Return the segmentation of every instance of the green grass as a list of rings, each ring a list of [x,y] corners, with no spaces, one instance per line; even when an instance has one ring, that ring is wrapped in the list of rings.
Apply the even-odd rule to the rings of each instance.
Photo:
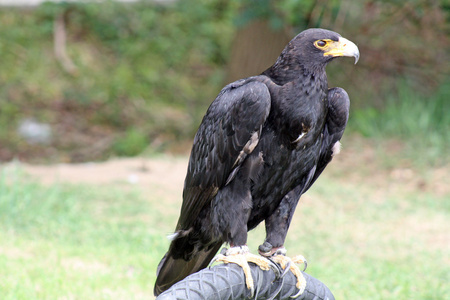
[[[88,186],[63,185],[41,186],[26,178],[18,169],[8,173],[4,172],[0,182],[0,279],[0,299],[148,299],[154,278],[155,268],[166,246],[165,238],[152,222],[152,206],[136,191],[126,191],[112,187],[103,188]]]
[[[450,146],[450,116],[448,112],[450,109],[450,85],[447,81],[433,95],[429,96],[422,95],[406,84],[399,84],[398,93],[389,97],[386,102],[386,106],[382,109],[378,110],[372,107],[367,109],[359,110],[352,112],[349,123],[351,130],[356,131],[365,136],[383,141],[394,138],[403,140],[405,146],[401,154],[402,157],[406,157],[414,161],[416,165],[441,164],[449,161],[449,156],[446,155]]]
[[[152,290],[157,263],[168,247],[165,236],[175,225],[180,202],[175,193],[167,192],[167,198],[161,198],[163,191],[151,187],[154,192],[145,194],[137,188],[118,184],[103,186],[56,184],[45,186],[37,183],[17,167],[3,168],[0,179],[0,299],[153,299]],[[450,206],[447,195],[414,189],[395,182],[364,177],[353,181],[340,170],[332,169],[302,198],[291,226],[286,243],[289,255],[303,254],[309,261],[308,273],[326,283],[338,299],[443,299],[450,293],[449,250]],[[249,245],[253,252],[264,238],[264,227],[260,226],[250,234]],[[169,166],[177,162],[165,157]]]
[[[383,193],[378,196],[375,190],[367,186],[357,187],[356,185],[337,183],[325,177],[320,185],[315,187],[312,201],[320,201],[320,204],[306,203],[306,208],[299,213],[305,216],[301,221],[298,228],[305,228],[301,237],[290,236],[289,241],[294,244],[303,243],[306,255],[312,258],[310,272],[327,283],[335,293],[337,299],[442,299],[445,289],[449,291],[446,283],[450,279],[448,269],[444,266],[445,248],[440,248],[441,244],[434,244],[434,234],[440,234],[443,239],[446,234],[443,228],[448,227],[449,208],[444,197],[439,198],[425,193],[419,196],[406,192]],[[327,217],[332,219],[322,224]]]
[[[318,183],[303,199],[296,212],[286,242],[289,255],[303,254],[309,262],[307,272],[327,284],[337,299],[444,299],[449,292],[450,273],[448,268],[449,246],[450,237],[446,230],[450,225],[448,196],[441,197],[426,193],[420,195],[403,191],[395,192],[391,194],[387,191],[380,193],[368,185],[361,185],[339,182],[325,175]],[[257,238],[251,241],[254,250],[264,237],[264,228],[258,228]]]

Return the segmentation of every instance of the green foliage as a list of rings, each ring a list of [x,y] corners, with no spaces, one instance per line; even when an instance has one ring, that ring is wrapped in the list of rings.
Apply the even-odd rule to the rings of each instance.
[[[301,1],[297,0],[263,1],[184,0],[162,5],[147,1],[128,4],[113,2],[74,2],[46,3],[31,11],[10,8],[0,10],[0,161],[14,158],[75,161],[107,158],[110,154],[127,155],[140,152],[146,143],[161,149],[181,140],[191,139],[208,105],[224,85],[224,75],[234,31],[252,20],[262,18],[269,19],[274,28],[286,27],[297,33],[305,28],[318,26],[335,30],[358,44],[361,54],[360,63],[351,69],[348,60],[334,61],[328,68],[330,86],[343,86],[351,97],[354,118],[357,122],[355,128],[367,136],[401,136],[406,140],[412,138],[410,148],[417,147],[417,129],[428,133],[419,145],[426,145],[431,157],[443,156],[442,151],[448,143],[447,135],[440,129],[446,126],[445,117],[436,116],[437,108],[443,100],[429,101],[417,95],[449,94],[444,91],[436,92],[440,85],[445,87],[448,56],[446,49],[448,44],[446,7],[444,3],[422,0],[406,1]],[[52,125],[52,143],[44,145],[28,143],[16,133],[19,123],[27,117]],[[67,34],[67,54],[76,67],[76,72],[67,72],[55,55],[53,40],[54,22],[59,16],[64,20]],[[399,82],[405,79],[412,90],[409,96],[398,90]],[[411,106],[413,112],[409,114],[394,112]],[[111,137],[115,140],[102,142]]]
[[[238,21],[244,24],[250,20],[261,18],[268,19],[273,24],[281,24],[292,32],[292,36],[307,28],[318,27],[334,30],[357,44],[360,50],[361,58],[354,71],[340,64],[341,68],[328,77],[339,86],[344,86],[352,97],[352,103],[359,108],[368,103],[372,106],[383,106],[387,95],[395,90],[399,80],[406,78],[413,83],[414,89],[420,92],[431,93],[444,82],[449,67],[441,62],[450,60],[447,49],[450,42],[448,35],[448,10],[446,10],[445,1],[430,1],[426,0],[398,1],[383,0],[373,1],[345,1],[341,0],[325,1],[282,0],[278,1],[257,1],[245,0],[242,13],[238,15]],[[335,66],[330,66],[329,70],[336,70]],[[439,46],[435,46],[435,41],[440,41]]]
[[[28,146],[16,134],[17,122],[26,117],[32,117],[42,122],[50,123],[56,133],[51,146],[59,149],[64,148],[71,132],[83,132],[91,141],[98,139],[98,135],[111,135],[111,131],[121,133],[137,127],[149,137],[173,135],[156,123],[159,107],[164,107],[194,120],[199,121],[200,114],[222,87],[223,68],[233,30],[228,8],[219,1],[191,1],[187,0],[168,5],[159,5],[147,1],[130,4],[113,2],[103,3],[46,3],[33,12],[3,8],[0,12],[0,84],[3,88],[0,92],[0,144],[7,146],[3,155],[10,158],[19,149],[26,151]],[[64,71],[53,53],[53,24],[59,15],[64,19],[67,35],[67,54],[77,68],[73,74]],[[76,141],[77,135],[72,136],[71,151],[86,147],[86,140]],[[193,127],[189,127],[182,133],[192,135]],[[128,134],[117,134],[119,138]],[[64,132],[64,138],[58,135]]]
[[[139,154],[148,147],[148,139],[146,134],[136,129],[130,129],[125,133],[124,137],[116,141],[116,143],[112,146],[114,153],[115,153],[121,156],[135,156]]]

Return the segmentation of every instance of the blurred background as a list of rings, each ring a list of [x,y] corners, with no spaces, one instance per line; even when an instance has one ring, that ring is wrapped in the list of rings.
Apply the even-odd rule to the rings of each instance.
[[[290,256],[301,254],[308,259],[308,273],[326,283],[338,299],[446,299],[450,293],[450,50],[450,3],[446,0],[361,0],[242,0],[64,1],[43,2],[39,0],[0,0],[0,299],[84,299],[152,299],[156,267],[170,244],[165,235],[173,232],[179,213],[184,178],[193,137],[207,108],[225,84],[243,77],[259,74],[272,64],[290,39],[307,27],[322,27],[336,31],[358,45],[362,57],[356,66],[350,58],[337,59],[327,66],[329,85],[344,87],[351,97],[351,112],[341,151],[314,185],[302,198],[293,218],[285,244]],[[248,245],[253,253],[264,240],[264,225],[249,233]]]
[[[402,144],[403,155],[420,164],[437,164],[447,161],[450,142],[449,15],[450,7],[448,1],[428,0],[396,1],[378,0],[352,1],[346,0],[324,1],[320,0],[242,1],[214,0],[94,1],[46,2],[26,0],[1,0],[0,13],[0,161],[8,161],[14,158],[32,162],[79,162],[156,152],[189,153],[191,141],[206,109],[224,85],[239,78],[258,74],[271,65],[289,40],[307,27],[321,27],[331,29],[356,43],[360,47],[361,59],[356,67],[347,59],[335,60],[328,68],[329,86],[340,86],[348,90],[352,103],[348,134],[380,141],[395,140]]]

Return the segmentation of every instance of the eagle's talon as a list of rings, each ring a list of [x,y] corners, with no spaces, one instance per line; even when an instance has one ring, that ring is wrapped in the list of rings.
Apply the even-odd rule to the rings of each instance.
[[[279,264],[284,271],[282,275],[283,277],[289,270],[296,276],[297,280],[296,286],[299,290],[299,292],[295,295],[290,298],[295,298],[302,294],[305,289],[306,285],[306,281],[304,277],[302,272],[300,270],[295,264],[296,263],[305,263],[306,265],[306,261],[304,257],[300,255],[296,256],[292,259],[284,255],[276,255],[278,256],[273,256],[273,261]]]
[[[266,259],[270,262],[270,266],[271,268],[274,272],[276,276],[276,278],[283,278],[286,272],[286,271],[282,269],[280,265],[275,262],[271,257],[266,257]]]
[[[220,253],[221,254],[217,254],[211,261],[208,266],[208,268],[211,268],[214,263],[220,261],[222,261],[222,258],[224,255]]]
[[[294,257],[293,256],[292,260],[294,263],[299,264],[303,264],[304,266],[303,270],[301,271],[304,272],[305,272],[307,268],[307,260],[303,257],[305,256],[299,255],[298,255]]]
[[[289,272],[290,268],[290,263],[288,263],[288,267],[285,267],[283,266],[279,263],[277,264],[282,271],[282,272],[279,278],[282,278]]]
[[[304,290],[305,289],[301,290],[303,289],[299,289],[299,292],[296,294],[292,296],[289,297],[294,299],[298,297],[302,294],[303,294]]]
[[[272,269],[277,270],[274,272],[279,273],[277,266],[274,262],[264,257],[256,255],[250,253],[247,246],[241,246],[237,247],[232,247],[225,251],[225,255],[219,254],[212,260],[211,264],[215,262],[234,263],[240,266],[244,272],[246,284],[251,293],[251,297],[253,297],[255,290],[254,283],[249,264],[250,262],[256,264],[261,269],[265,271]],[[220,253],[224,253],[223,249]]]

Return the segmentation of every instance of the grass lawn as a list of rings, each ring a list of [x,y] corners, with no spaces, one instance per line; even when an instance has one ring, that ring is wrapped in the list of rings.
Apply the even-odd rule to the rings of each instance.
[[[173,229],[178,216],[183,174],[172,180],[178,188],[169,191],[161,184],[132,185],[125,182],[116,182],[97,184],[56,182],[44,184],[29,176],[23,167],[12,164],[0,167],[0,299],[153,299],[152,292],[156,266],[169,245],[165,235]],[[289,255],[303,254],[308,260],[308,273],[326,283],[338,299],[443,299],[450,294],[450,205],[448,189],[442,191],[431,182],[417,180],[417,174],[403,169],[375,169],[363,160],[370,158],[362,156],[361,161],[356,161],[350,152],[333,166],[302,199],[291,226],[286,243]],[[165,172],[157,175],[162,179],[173,170],[185,170],[186,158],[165,157],[151,159],[152,163],[157,163]],[[249,245],[254,253],[264,237],[264,227],[260,226],[250,234]],[[150,172],[161,172],[156,168],[150,168]]]

